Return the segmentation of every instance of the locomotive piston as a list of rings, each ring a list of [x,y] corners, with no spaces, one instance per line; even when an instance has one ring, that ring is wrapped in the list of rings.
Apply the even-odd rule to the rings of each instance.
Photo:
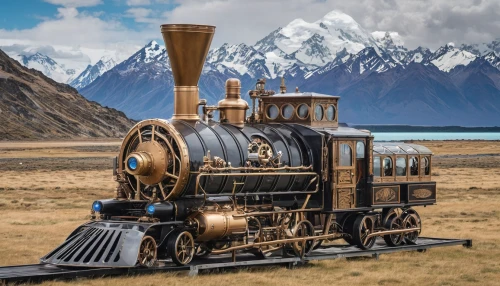
[[[239,213],[235,212],[237,211],[221,212],[214,211],[204,212],[200,211],[188,218],[188,222],[196,226],[199,234],[196,238],[197,241],[207,241],[220,239],[232,235],[245,233],[247,226],[247,221],[245,217],[232,216]]]

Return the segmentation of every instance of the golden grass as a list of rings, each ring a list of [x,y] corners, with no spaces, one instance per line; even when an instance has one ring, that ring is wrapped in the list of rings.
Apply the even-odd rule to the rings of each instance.
[[[184,273],[162,273],[150,275],[96,279],[81,279],[74,281],[49,281],[41,285],[255,285],[468,285],[500,285],[500,166],[486,168],[472,159],[465,159],[461,165],[454,167],[438,158],[434,161],[440,166],[433,169],[439,188],[438,205],[417,208],[422,217],[424,230],[422,235],[429,236],[473,239],[474,247],[469,250],[460,246],[432,249],[424,253],[400,253],[381,255],[379,261],[368,259],[347,260],[343,259],[317,262],[292,270],[280,267],[242,269],[189,277]],[[71,231],[86,220],[93,199],[113,197],[114,185],[111,179],[111,169],[78,171],[78,159],[74,167],[52,171],[52,164],[45,169],[41,163],[36,170],[1,170],[0,185],[0,265],[36,263],[39,258],[61,243]],[[454,142],[441,142],[442,147],[435,146],[440,154],[479,154],[472,151],[480,149],[483,154],[500,153],[496,144],[488,151],[486,142],[478,142],[478,148],[474,148],[473,143],[468,141],[466,147],[461,147]],[[434,142],[425,142],[431,149]],[[452,148],[465,148],[458,152]],[[456,153],[465,150],[472,153]],[[483,160],[493,160],[487,156]],[[0,168],[8,168],[1,164]]]

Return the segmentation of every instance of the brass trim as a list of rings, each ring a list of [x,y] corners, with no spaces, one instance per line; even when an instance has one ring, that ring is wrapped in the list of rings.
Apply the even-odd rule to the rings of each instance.
[[[288,120],[292,120],[295,114],[296,113],[295,108],[292,104],[288,103],[284,103],[286,104],[281,105],[280,110],[280,115],[283,119]],[[287,119],[284,114],[284,109],[289,106],[292,108],[292,114]]]
[[[401,202],[400,185],[393,185],[391,186],[377,186],[372,188],[372,205],[378,205],[383,204],[381,205],[390,204],[398,204]],[[387,189],[394,190],[391,188],[397,188],[397,192],[395,192],[395,194],[397,197],[397,202],[395,201],[381,201],[377,202],[376,199],[376,194],[380,191]]]
[[[409,203],[431,202],[435,202],[437,199],[437,186],[434,184],[416,184],[414,185],[409,185],[408,187],[407,194],[407,198]],[[425,199],[412,200],[410,199],[411,195],[411,187],[414,186],[419,186],[419,189],[422,189],[421,186],[430,186],[431,190],[433,188],[435,188],[434,192],[431,191],[431,195],[429,197],[433,195],[434,195],[434,198],[428,199],[423,198]]]
[[[280,108],[275,104],[270,104],[266,105],[266,107],[264,111],[264,113],[266,117],[266,119],[270,120],[274,120],[278,119],[278,118],[280,115]],[[272,108],[272,106],[276,107],[278,113],[276,117],[275,118],[271,118],[268,114],[268,111],[271,106]]]
[[[175,167],[179,174],[175,185],[165,199],[166,200],[177,198],[182,192],[186,184],[190,174],[189,167],[189,158],[187,145],[181,135],[167,120],[159,119],[150,119],[139,122],[131,128],[123,140],[118,158],[118,176],[116,177],[126,178],[127,174],[124,165],[126,164],[125,159],[130,154],[126,152],[134,153],[136,150],[127,150],[130,140],[135,139],[138,134],[140,135],[142,128],[153,125],[155,130],[155,134],[154,138],[157,139],[164,136],[158,133],[159,127],[160,127],[167,131],[177,145],[179,154],[173,157],[173,161],[176,165]],[[165,137],[167,146],[171,150],[173,147],[169,139]],[[121,180],[119,183],[128,185],[127,180]],[[138,186],[129,186],[135,189]],[[128,199],[135,199],[134,196]]]
[[[199,120],[198,110],[199,98],[199,90],[197,86],[174,86],[174,113],[171,119],[180,120]]]

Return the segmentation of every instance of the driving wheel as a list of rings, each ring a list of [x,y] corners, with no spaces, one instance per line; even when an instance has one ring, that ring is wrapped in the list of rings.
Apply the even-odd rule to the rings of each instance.
[[[370,236],[374,231],[374,222],[373,218],[369,216],[365,216],[361,214],[357,216],[356,220],[354,221],[352,237],[353,242],[360,248],[364,250],[369,249],[373,246],[376,240],[376,236]]]
[[[155,265],[156,264],[157,250],[157,246],[155,241],[153,237],[149,236],[144,236],[142,240],[140,245],[138,257],[138,261],[139,265],[146,267],[151,267]]]
[[[172,234],[169,238],[167,245],[167,249],[173,262],[180,266],[188,264],[192,260],[195,253],[195,249],[193,236],[187,231],[180,231]]]
[[[392,234],[384,235],[384,240],[388,246],[396,246],[401,245],[404,239],[404,234],[402,233],[398,233],[396,234]],[[385,228],[388,230],[399,230],[403,229],[403,220],[399,217],[391,217],[386,223]]]

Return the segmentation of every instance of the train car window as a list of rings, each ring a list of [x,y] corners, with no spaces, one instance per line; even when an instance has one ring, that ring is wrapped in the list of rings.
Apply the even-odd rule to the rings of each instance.
[[[406,176],[406,171],[407,167],[406,158],[404,157],[398,157],[396,160],[396,176]]]
[[[300,119],[306,119],[309,115],[309,107],[308,105],[303,103],[303,104],[300,105],[297,110],[297,114]]]
[[[336,112],[335,107],[334,105],[329,105],[327,109],[327,114],[326,112],[327,120],[332,121],[335,119]]]
[[[424,157],[423,159],[424,169],[425,175],[430,175],[430,162],[429,157]]]
[[[416,157],[411,157],[409,162],[410,174],[412,176],[418,176],[418,158]]]
[[[340,166],[352,166],[352,152],[351,147],[347,144],[341,144],[340,147]]]
[[[316,104],[315,109],[315,118],[318,122],[319,121],[323,119],[324,111],[323,106],[320,104]]]
[[[269,119],[276,119],[278,117],[279,111],[277,106],[275,105],[269,105],[267,108],[266,114]]]
[[[358,141],[356,144],[356,158],[359,159],[364,159],[365,157],[365,145],[363,141]]]
[[[393,165],[392,158],[388,157],[384,158],[383,162],[384,176],[393,176]]]
[[[294,111],[294,109],[292,105],[290,104],[286,104],[282,106],[281,111],[282,117],[285,119],[291,119],[293,115]]]
[[[378,156],[373,158],[373,170],[374,176],[381,176],[380,161],[380,156],[379,158]]]

